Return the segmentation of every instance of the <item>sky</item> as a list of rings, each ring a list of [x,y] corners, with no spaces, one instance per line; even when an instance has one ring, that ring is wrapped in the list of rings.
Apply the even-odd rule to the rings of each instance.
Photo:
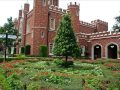
[[[108,22],[108,30],[112,30],[112,26],[114,25],[115,21],[115,17],[120,15],[120,0],[58,0],[60,1],[59,6],[60,8],[67,9],[67,5],[71,2],[76,2],[80,4],[80,20],[87,22],[89,22],[89,23],[94,20],[99,19],[103,20],[104,21]],[[0,0],[0,26],[4,25],[4,24],[7,20],[7,18],[11,17],[16,18],[18,17],[18,13],[19,9],[23,8],[24,4],[24,3],[28,2],[30,5],[30,11],[33,7],[33,0]]]

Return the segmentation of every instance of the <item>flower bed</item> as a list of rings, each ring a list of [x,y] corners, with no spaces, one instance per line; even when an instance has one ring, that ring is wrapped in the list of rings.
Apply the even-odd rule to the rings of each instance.
[[[42,59],[41,60],[36,58],[37,59],[31,60],[21,60],[13,61],[5,63],[1,63],[0,66],[0,67],[4,73],[1,73],[2,76],[4,76],[5,81],[9,83],[7,83],[1,84],[0,85],[3,87],[7,84],[7,86],[11,86],[9,87],[13,89],[11,90],[22,90],[25,88],[27,88],[29,90],[47,89],[47,90],[51,89],[58,90],[83,90],[81,89],[85,90],[89,89],[90,90],[107,90],[105,89],[112,90],[119,90],[120,84],[119,86],[120,80],[120,75],[118,70],[118,68],[120,64],[119,62],[101,61],[102,62],[98,61],[75,61],[73,66],[66,68],[58,66],[53,60],[49,60],[48,57],[46,61]],[[117,72],[118,73],[113,73],[113,72]],[[115,69],[116,67],[117,69]],[[115,84],[114,82],[115,80]]]

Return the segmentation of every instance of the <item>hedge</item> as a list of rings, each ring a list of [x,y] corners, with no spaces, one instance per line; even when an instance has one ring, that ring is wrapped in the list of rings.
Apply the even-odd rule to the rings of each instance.
[[[21,54],[24,54],[24,47],[21,47]]]
[[[20,58],[14,57],[10,58],[11,57],[7,58],[6,59],[7,63],[8,61],[17,60],[24,60],[26,58]],[[4,61],[4,58],[0,58],[0,63]]]
[[[40,52],[39,52],[41,57],[47,57],[48,55],[48,49],[46,45],[41,45],[40,48]]]
[[[25,55],[30,55],[30,51],[31,47],[30,45],[26,45],[25,48]]]

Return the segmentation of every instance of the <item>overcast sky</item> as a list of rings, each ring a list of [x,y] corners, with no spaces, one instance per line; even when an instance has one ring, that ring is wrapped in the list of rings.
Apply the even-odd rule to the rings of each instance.
[[[103,20],[108,22],[109,26],[109,30],[111,30],[111,28],[115,22],[114,18],[119,15],[120,15],[120,0],[59,0],[60,2],[59,8],[60,7],[64,9],[68,8],[67,7],[67,4],[69,4],[69,2],[75,2],[75,1],[79,3],[80,3],[80,20],[88,22],[91,22],[92,20],[99,19]],[[8,17],[12,16],[13,18],[17,18],[18,16],[18,10],[21,9],[21,5],[23,9],[23,7],[24,3],[28,1],[27,0],[0,0],[0,26],[2,26],[6,21]],[[34,8],[33,7],[33,0],[28,0],[29,4],[30,2],[30,9]]]

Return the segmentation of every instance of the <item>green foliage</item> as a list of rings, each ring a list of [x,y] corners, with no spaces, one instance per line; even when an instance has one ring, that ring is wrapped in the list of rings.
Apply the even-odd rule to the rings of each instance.
[[[54,59],[54,63],[59,66],[60,65],[62,65],[63,61],[64,60],[58,59]]]
[[[14,48],[14,54],[16,54],[16,48]]]
[[[0,76],[0,85],[2,89],[3,90],[12,90],[12,89],[8,83],[5,77],[1,75]]]
[[[6,59],[7,63],[8,61],[17,60],[23,60],[28,58],[22,57],[17,58],[19,57],[10,57]],[[3,62],[4,60],[4,58],[0,58],[0,62]]]
[[[16,54],[16,57],[19,58],[25,58],[26,56],[22,54]]]
[[[30,55],[31,46],[30,45],[26,45],[25,48],[25,55]]]
[[[43,57],[47,57],[48,55],[48,49],[46,45],[41,45],[40,48],[40,56]]]
[[[76,40],[73,30],[71,22],[71,18],[69,14],[65,14],[65,16],[64,14],[60,23],[60,25],[57,31],[57,34],[55,38],[53,51],[54,55],[59,56],[75,56],[78,52],[79,54],[79,50]]]
[[[50,60],[48,59],[53,60],[53,58],[46,58],[48,60],[45,60],[45,58],[34,58],[33,57],[29,59],[34,61],[31,61],[27,60],[24,62],[20,63],[16,61],[15,62],[11,62],[10,64],[13,63],[14,68],[5,69],[6,66],[10,67],[9,66],[9,63],[4,63],[0,65],[0,81],[0,85],[2,88],[2,90],[25,90],[25,85],[27,89],[28,90],[38,90],[45,89],[54,90],[52,89],[59,90],[119,90],[120,88],[120,75],[119,70],[118,70],[113,73],[113,70],[106,68],[111,66],[112,66],[116,67],[120,65],[120,61],[119,60],[117,61],[105,61],[105,60],[100,62],[96,61],[98,63],[88,63],[93,61],[85,61],[87,62],[76,61],[74,62],[74,66],[73,66],[69,68],[62,68],[60,67],[63,63],[62,59],[54,59],[54,61],[47,61]],[[7,87],[11,88],[12,86],[12,89],[7,89],[3,87]],[[3,66],[5,68],[3,69],[1,69]]]
[[[55,59],[54,63],[58,66],[67,67],[73,66],[73,64],[74,66],[73,61],[67,61],[67,62],[60,59]]]
[[[114,19],[116,20],[116,24],[114,26],[113,24],[113,29],[114,31],[119,30],[120,32],[120,24],[119,26],[120,22],[120,16],[118,16]]]
[[[6,32],[7,30],[8,32],[8,34],[13,35],[17,35],[17,29],[14,28],[14,26],[15,26],[13,21],[12,18],[13,17],[11,17],[7,19],[7,23],[5,23],[3,27],[0,27],[0,32],[1,34],[5,34]],[[13,42],[16,41],[12,39],[8,39],[7,46],[9,47],[13,46]],[[5,39],[0,39],[0,43],[6,44],[5,43]]]
[[[36,82],[33,82],[29,84],[27,88],[27,90],[40,90],[40,83]]]
[[[6,74],[5,76],[5,71],[4,70],[0,68],[0,87],[1,85],[0,89],[5,90],[12,90],[12,89],[7,81],[6,77],[5,79]]]
[[[41,79],[42,80],[50,83],[59,84],[69,85],[71,83],[71,79],[69,77],[59,76],[58,76],[54,74],[50,74],[47,76],[42,76]]]
[[[24,47],[21,47],[21,54],[24,54]]]
[[[9,83],[13,90],[22,90],[23,88],[23,84],[19,79],[18,75],[14,73],[15,74],[13,74],[7,79]]]

